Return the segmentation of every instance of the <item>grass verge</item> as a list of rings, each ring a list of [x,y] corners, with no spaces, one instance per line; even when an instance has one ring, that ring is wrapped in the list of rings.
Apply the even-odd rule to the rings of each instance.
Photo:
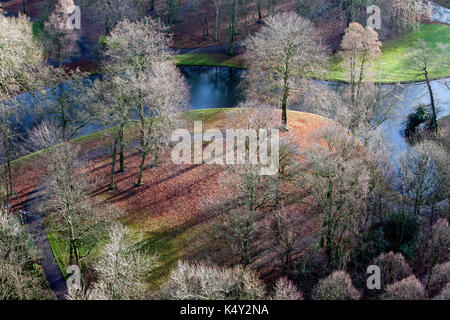
[[[244,68],[243,58],[241,55],[232,57],[226,54],[217,53],[210,53],[206,54],[182,54],[177,56],[176,62],[178,66],[214,66],[225,67],[240,68]]]

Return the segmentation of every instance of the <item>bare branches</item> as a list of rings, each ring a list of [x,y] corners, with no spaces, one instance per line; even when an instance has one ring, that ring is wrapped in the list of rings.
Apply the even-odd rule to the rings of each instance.
[[[0,300],[20,300],[43,299],[48,299],[52,298],[51,292],[48,288],[43,286],[43,275],[41,270],[35,267],[38,258],[36,253],[32,247],[31,241],[29,237],[22,228],[18,220],[6,207],[0,206]]]
[[[163,297],[171,299],[184,300],[205,300],[209,299],[226,300],[252,300],[263,299],[265,295],[265,289],[264,284],[260,281],[255,273],[240,266],[229,269],[212,266],[208,266],[204,264],[192,264],[185,262],[179,262],[177,267],[172,271],[167,282],[162,290]]]
[[[307,77],[313,69],[323,64],[324,60],[324,49],[316,34],[313,24],[308,20],[293,13],[281,13],[267,19],[266,24],[261,31],[247,39],[245,43],[247,48],[246,59],[249,69],[244,78],[249,85],[247,92],[249,99],[271,105],[275,107],[282,106],[282,117],[283,126],[287,126],[287,107],[289,102],[295,101],[299,94],[298,79]]]
[[[125,20],[119,22],[107,39],[107,48],[104,53],[107,59],[107,68],[117,71],[131,68],[134,72],[141,72],[146,68],[150,68],[154,62],[171,60],[173,54],[169,48],[170,39],[166,27],[156,20],[149,18],[144,18],[143,20],[135,23]]]

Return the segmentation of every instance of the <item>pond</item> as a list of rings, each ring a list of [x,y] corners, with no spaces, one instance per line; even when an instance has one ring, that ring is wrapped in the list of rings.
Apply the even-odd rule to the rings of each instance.
[[[243,100],[243,95],[239,86],[242,75],[246,70],[222,67],[183,66],[179,69],[185,77],[190,89],[191,98],[190,102],[192,109],[197,109],[227,107],[235,107]],[[383,128],[390,142],[394,148],[394,156],[406,147],[406,143],[401,134],[404,123],[407,117],[415,108],[419,103],[429,103],[426,87],[425,83],[418,83],[416,84],[403,84],[395,85],[395,91],[403,97],[396,108],[397,114],[395,118],[383,124]],[[444,86],[442,80],[437,80],[432,82],[432,86],[439,109],[439,117],[445,116],[450,114],[450,90]],[[30,112],[21,119],[20,124],[22,128],[30,127],[34,123]],[[81,134],[84,135],[95,131],[99,128],[93,126],[85,128]],[[331,88],[340,89],[346,84],[328,83]],[[294,108],[298,111],[302,108]]]
[[[191,98],[190,103],[193,109],[217,108],[222,107],[236,107],[242,99],[242,92],[239,87],[239,85],[244,69],[227,68],[219,67],[196,67],[184,66],[179,69],[185,77],[190,89]]]

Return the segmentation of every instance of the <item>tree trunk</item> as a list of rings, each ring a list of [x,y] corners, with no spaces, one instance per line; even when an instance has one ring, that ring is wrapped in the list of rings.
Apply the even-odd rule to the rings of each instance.
[[[290,76],[289,73],[289,61],[287,60],[285,64],[285,70],[283,78],[283,86],[282,107],[282,123],[283,127],[287,130],[287,108],[288,100],[290,92],[289,81]]]
[[[242,239],[241,244],[241,262],[242,266],[246,267],[249,263],[248,254],[248,240],[246,239]]]
[[[124,150],[125,149],[124,136],[124,129],[122,128],[120,132],[119,138],[120,152],[120,172],[124,172],[125,170]]]
[[[114,190],[115,186],[114,176],[115,172],[115,167],[117,154],[117,150],[118,138],[115,138],[114,141],[112,153],[111,169],[110,174],[110,183],[109,188],[110,190]]]
[[[426,69],[424,73],[426,81],[430,97],[430,104],[432,113],[432,117],[430,125],[430,129],[437,135],[438,129],[437,115],[435,103],[434,96],[430,80],[428,75],[428,71]]]
[[[261,5],[261,0],[257,0],[257,4],[258,16],[258,21],[262,21]]]
[[[220,10],[218,9],[216,9],[216,13],[215,30],[215,41],[218,42],[219,40],[219,20]]]
[[[148,152],[142,152],[141,162],[140,164],[140,168],[137,181],[136,184],[136,186],[142,186],[142,182],[143,172],[145,167],[145,163]]]

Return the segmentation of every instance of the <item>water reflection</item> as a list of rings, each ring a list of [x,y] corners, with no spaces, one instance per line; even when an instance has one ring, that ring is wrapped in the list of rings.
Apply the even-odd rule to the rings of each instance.
[[[241,76],[244,71],[243,69],[239,69],[218,67],[180,67],[180,70],[185,77],[190,87],[191,98],[190,103],[193,109],[228,107],[235,107],[242,99],[242,93],[238,86],[241,80]]]

